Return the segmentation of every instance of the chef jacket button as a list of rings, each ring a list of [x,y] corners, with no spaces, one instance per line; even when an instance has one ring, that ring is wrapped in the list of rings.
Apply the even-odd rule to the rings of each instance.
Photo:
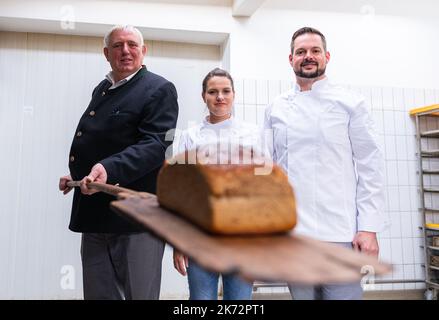
[[[102,93],[102,96],[106,96],[104,95],[106,94],[104,90]]]
[[[70,162],[74,162],[75,158],[73,155],[71,156],[70,157]]]
[[[76,135],[77,137],[81,137],[82,136],[82,132],[80,131],[78,131]]]
[[[90,111],[89,115],[92,116],[94,116],[96,114],[94,110],[93,110],[91,111]]]

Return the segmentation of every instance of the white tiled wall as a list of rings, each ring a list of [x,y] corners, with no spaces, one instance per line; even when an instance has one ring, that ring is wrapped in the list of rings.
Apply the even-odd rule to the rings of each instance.
[[[386,186],[386,214],[390,223],[390,227],[378,235],[380,247],[380,259],[391,263],[394,267],[393,272],[378,279],[386,279],[397,280],[424,279],[422,233],[419,228],[422,224],[422,216],[419,211],[420,203],[418,190],[419,184],[417,153],[417,147],[415,137],[415,123],[408,111],[413,108],[439,103],[439,89],[424,89],[364,87],[351,87],[351,89],[359,92],[364,95],[370,106],[371,115],[375,123],[384,152],[386,164],[385,172]],[[236,94],[235,117],[261,125],[263,124],[263,116],[265,107],[279,94],[291,88],[293,83],[286,81],[236,79]],[[394,283],[392,284],[376,284],[366,288],[372,290],[420,289],[425,287],[423,283]],[[439,120],[433,119],[421,122],[422,130],[439,128]],[[287,291],[286,287],[261,288],[261,292],[283,292]],[[426,179],[425,183],[439,187],[439,176]],[[432,139],[427,141],[427,148],[439,148],[437,139]],[[427,205],[433,202],[439,207],[439,195],[425,199]],[[439,168],[439,161],[431,161],[430,168]]]
[[[0,186],[0,289],[0,299],[82,299],[82,271],[80,259],[80,235],[67,230],[73,193],[63,197],[57,189],[59,177],[68,173],[67,159],[73,133],[78,120],[89,102],[92,90],[110,69],[102,53],[102,38],[92,37],[48,34],[0,32],[0,138],[0,147],[2,151],[2,182]],[[221,63],[220,47],[215,46],[154,41],[147,41],[148,51],[145,63],[150,70],[163,76],[172,81],[178,90],[180,109],[178,127],[184,127],[192,120],[202,120],[204,106],[200,95],[202,79],[207,72]],[[161,296],[167,298],[184,298],[187,293],[187,279],[179,275],[173,267],[172,251],[167,245],[163,261]],[[68,288],[61,287],[67,273],[71,275]]]

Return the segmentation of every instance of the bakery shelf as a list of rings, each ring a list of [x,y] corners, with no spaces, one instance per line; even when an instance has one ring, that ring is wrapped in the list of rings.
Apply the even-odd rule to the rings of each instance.
[[[423,216],[423,226],[421,228],[423,232],[424,240],[422,247],[424,251],[424,261],[426,290],[433,290],[433,296],[438,298],[439,285],[437,282],[437,271],[439,271],[439,267],[433,266],[429,260],[431,255],[437,252],[439,248],[436,243],[432,242],[431,238],[437,235],[439,231],[439,224],[433,224],[428,221],[426,214],[439,213],[439,207],[433,205],[430,207],[425,207],[425,194],[435,193],[439,193],[439,187],[424,186],[424,175],[434,175],[439,174],[439,170],[429,169],[423,169],[431,165],[431,159],[439,159],[439,149],[428,149],[422,150],[422,146],[431,138],[439,138],[439,126],[427,130],[421,131],[421,122],[426,121],[426,117],[439,116],[439,104],[436,104],[417,108],[410,110],[410,115],[414,116],[416,125],[416,134],[418,165],[419,179],[419,192],[421,208],[420,210]]]
[[[432,138],[439,138],[439,130],[431,130],[427,131],[421,132],[421,137],[425,137],[427,138],[431,137]]]
[[[439,174],[439,170],[423,170],[422,173],[425,174]]]
[[[412,109],[409,111],[410,115],[418,116],[438,116],[439,114],[439,104],[435,104],[433,105],[425,106],[417,108]]]
[[[425,225],[426,229],[432,230],[436,230],[439,231],[439,224],[433,223],[426,223]]]
[[[439,149],[434,149],[432,150],[425,150],[421,151],[421,156],[427,158],[439,157]]]
[[[436,288],[434,289],[439,289],[439,283],[434,282],[432,281],[428,281],[427,279],[426,284],[429,285],[431,287]]]

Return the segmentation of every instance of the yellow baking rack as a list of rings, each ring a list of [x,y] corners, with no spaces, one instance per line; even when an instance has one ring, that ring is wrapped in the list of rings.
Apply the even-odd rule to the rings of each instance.
[[[412,109],[409,111],[410,115],[414,115],[427,114],[434,116],[439,116],[439,104],[436,104],[428,106],[420,107]],[[436,111],[438,112],[433,112]]]

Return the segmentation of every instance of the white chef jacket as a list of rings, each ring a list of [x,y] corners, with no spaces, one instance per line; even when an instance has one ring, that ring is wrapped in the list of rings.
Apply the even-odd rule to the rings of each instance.
[[[330,83],[327,78],[313,83],[312,90],[301,92],[298,85],[278,97],[266,108],[264,128],[274,130],[271,149],[273,160],[285,169],[295,192],[298,217],[298,223],[294,232],[325,241],[336,242],[351,242],[357,231],[379,232],[385,227],[384,214],[384,161],[364,98],[353,92]]]
[[[176,154],[204,145],[215,144],[219,142],[224,142],[241,145],[245,147],[251,147],[259,151],[261,143],[261,130],[255,125],[240,121],[232,116],[232,117],[226,120],[213,124],[204,119],[203,122],[189,128],[181,133],[176,150]]]

